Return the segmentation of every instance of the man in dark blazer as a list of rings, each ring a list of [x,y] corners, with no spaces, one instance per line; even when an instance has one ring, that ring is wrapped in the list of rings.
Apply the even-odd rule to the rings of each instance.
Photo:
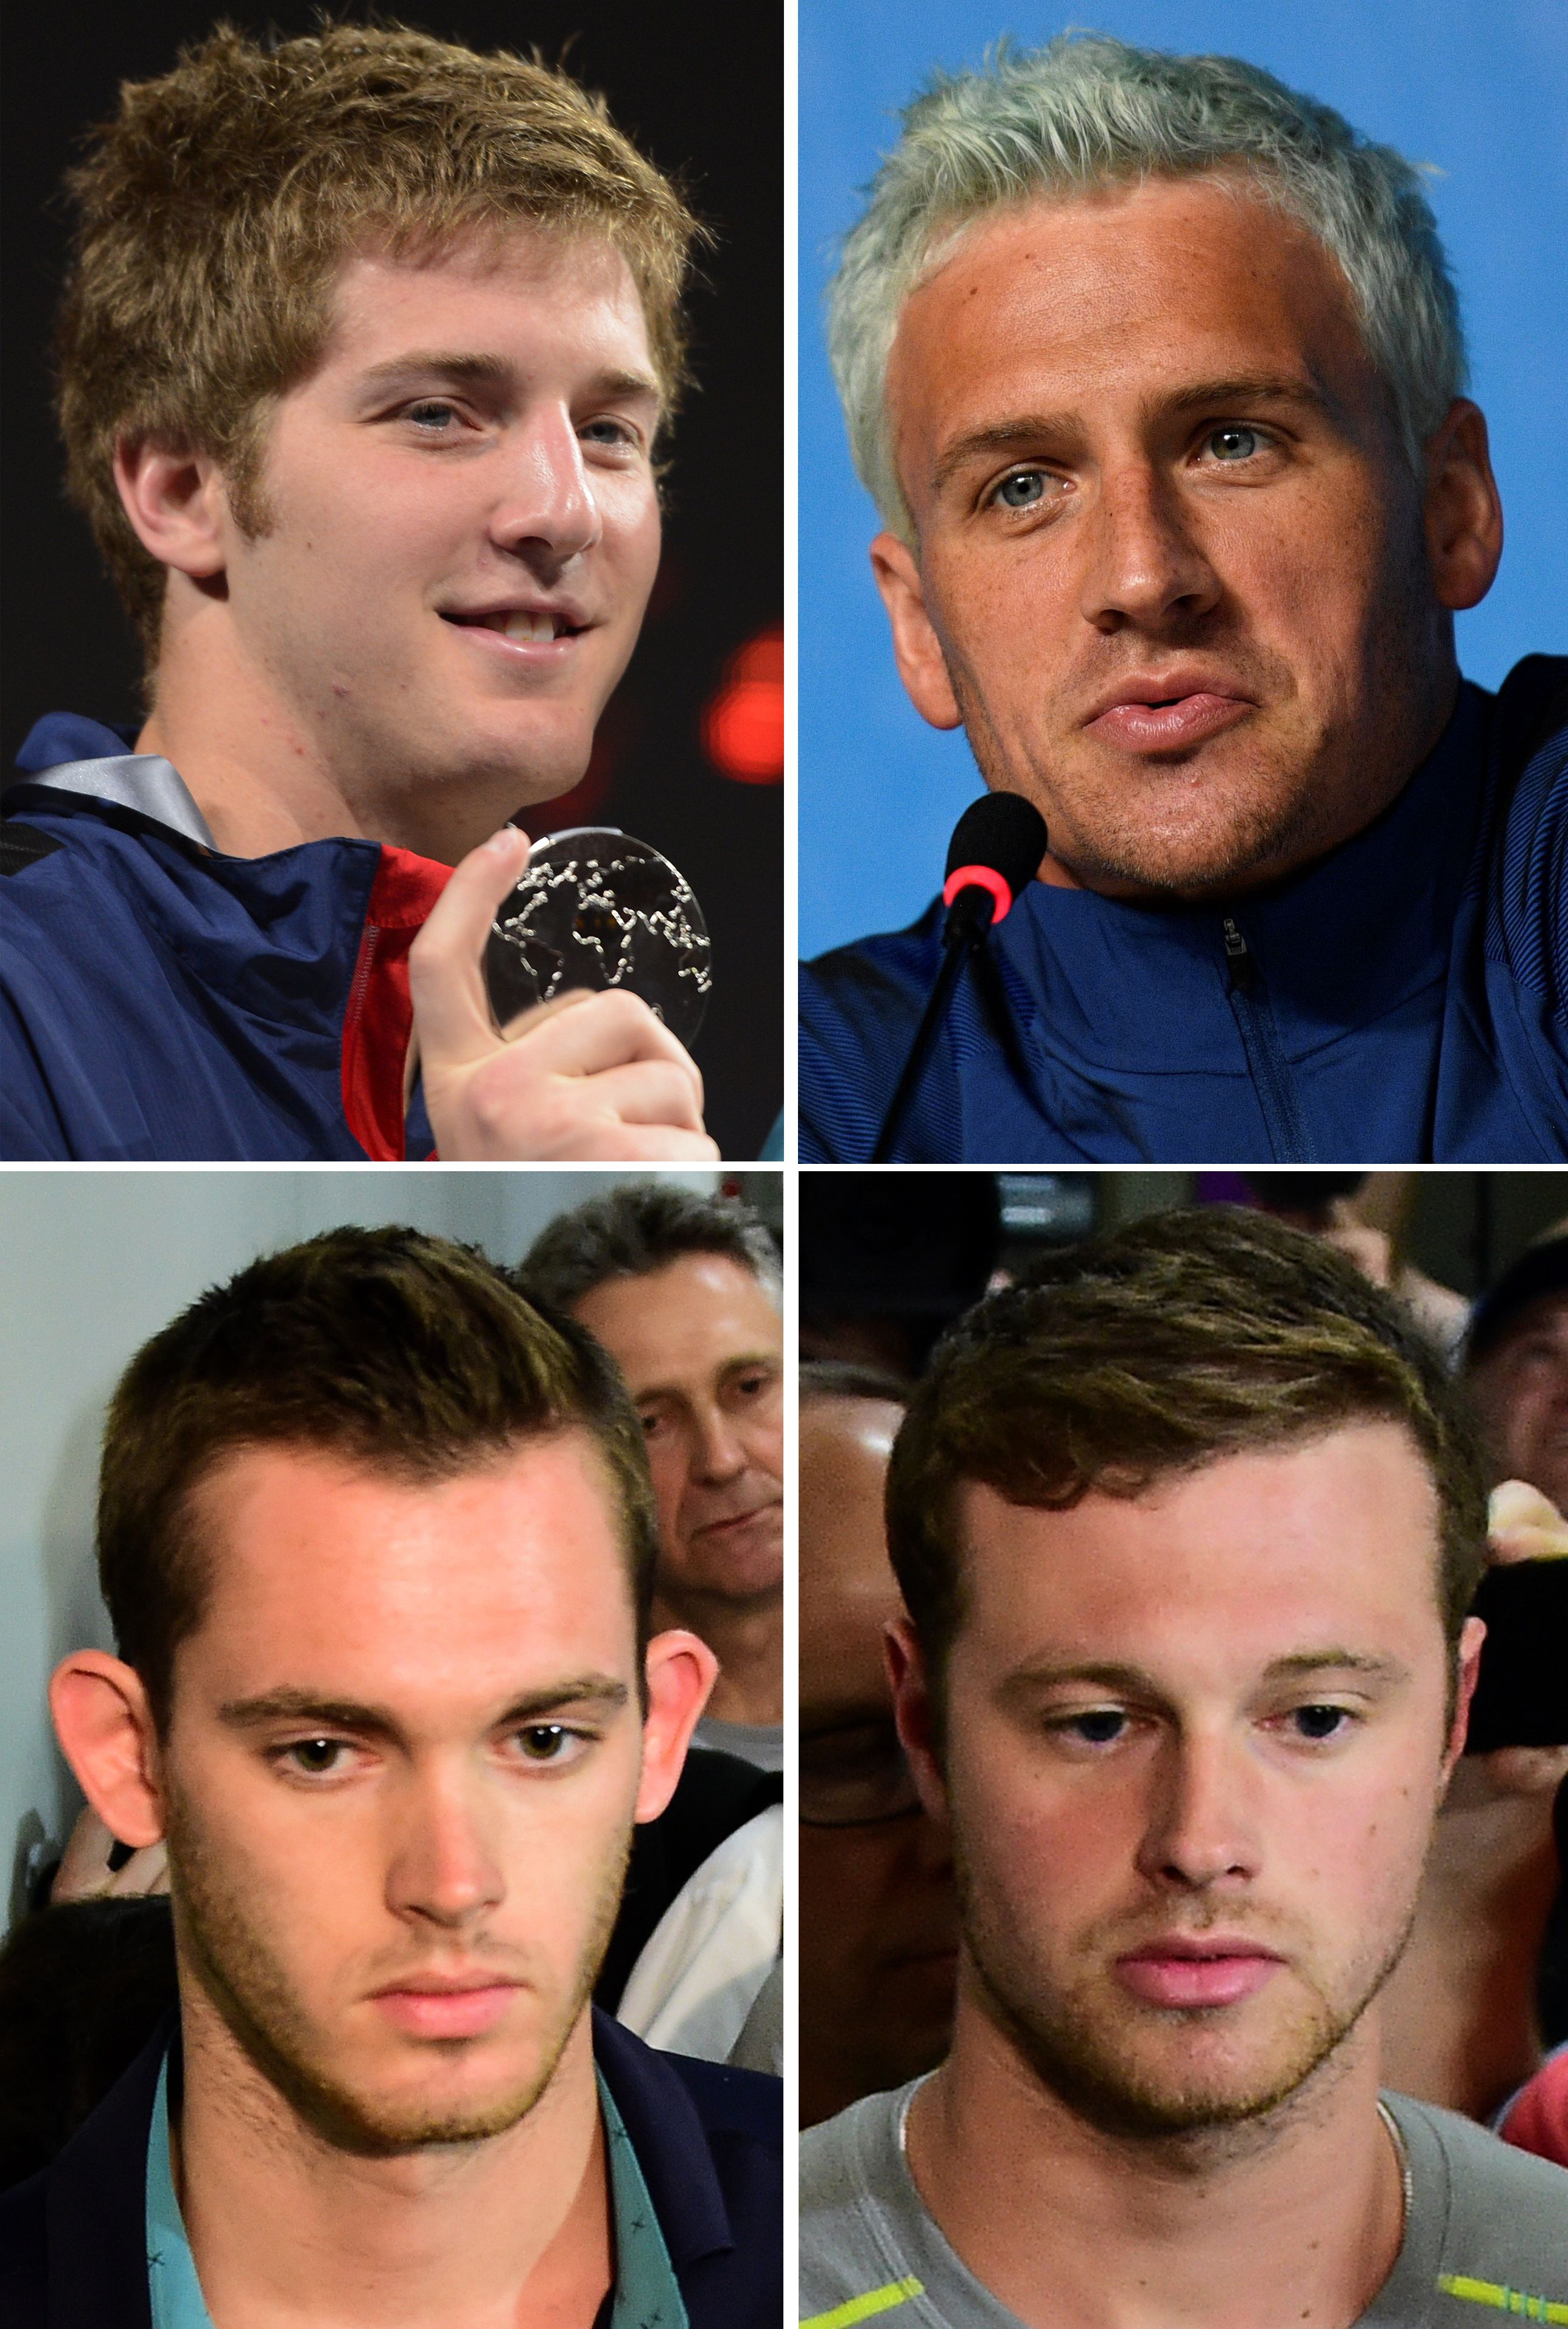
[[[99,1569],[120,1654],[73,1653],[51,1689],[60,1740],[96,1810],[125,1845],[166,1843],[179,2007],[51,2165],[0,2201],[0,2317],[22,2329],[198,2329],[252,2318],[473,2324],[471,2329],[773,2329],[780,2312],[779,2114],[774,2081],[656,2054],[590,2009],[589,1997],[617,1909],[633,1825],[665,1807],[713,1675],[713,1655],[688,1633],[647,1634],[656,1532],[639,1425],[614,1372],[582,1331],[541,1314],[477,1256],[411,1231],[345,1230],[254,1264],[167,1327],[131,1363],[108,1422],[99,1513]]]

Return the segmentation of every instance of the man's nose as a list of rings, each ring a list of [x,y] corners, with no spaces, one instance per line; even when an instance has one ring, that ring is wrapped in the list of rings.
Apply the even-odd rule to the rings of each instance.
[[[499,1862],[476,1783],[455,1772],[416,1776],[398,1805],[387,1888],[389,1907],[409,1920],[451,1929],[462,1928],[499,1903],[505,1893]]]
[[[1200,1890],[1229,1879],[1248,1880],[1259,1874],[1261,1861],[1253,1792],[1256,1780],[1241,1744],[1223,1732],[1171,1737],[1157,1760],[1138,1864],[1140,1873],[1152,1882],[1169,1888]]]
[[[493,513],[489,532],[499,547],[524,560],[549,580],[602,537],[602,516],[571,414],[561,407],[545,407],[527,416],[508,452],[505,490]]]
[[[746,1468],[747,1454],[733,1420],[722,1407],[715,1405],[698,1412],[696,1458],[699,1476],[708,1481],[721,1481],[732,1478]]]
[[[1221,582],[1195,535],[1176,486],[1143,457],[1109,465],[1101,471],[1098,495],[1086,524],[1088,552],[1081,605],[1086,620],[1108,636],[1128,627],[1154,634],[1185,627],[1212,611],[1221,597]]]

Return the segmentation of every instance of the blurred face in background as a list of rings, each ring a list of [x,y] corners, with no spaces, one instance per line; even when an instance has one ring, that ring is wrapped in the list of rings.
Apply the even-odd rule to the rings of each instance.
[[[660,1526],[659,1597],[670,1608],[695,1613],[714,1602],[760,1606],[778,1599],[783,1586],[783,1416],[781,1318],[774,1300],[751,1270],[724,1253],[693,1253],[644,1276],[609,1279],[586,1294],[574,1305],[576,1317],[609,1351],[622,1372],[643,1421]]]
[[[1568,1293],[1554,1293],[1525,1306],[1509,1324],[1502,1337],[1471,1371],[1472,1385],[1489,1441],[1503,1476],[1525,1480],[1562,1509],[1568,1505]]]
[[[921,1809],[897,1739],[883,1637],[903,1610],[885,1548],[882,1501],[888,1456],[902,1411],[888,1400],[808,1398],[800,1414],[800,1665],[799,2006],[801,2122],[812,2125],[866,2094],[895,2087],[932,2067],[947,2049],[958,1932],[947,1845]]]

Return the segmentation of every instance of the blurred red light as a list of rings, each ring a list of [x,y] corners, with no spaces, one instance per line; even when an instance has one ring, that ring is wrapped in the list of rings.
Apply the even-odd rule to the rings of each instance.
[[[711,762],[724,776],[743,783],[770,784],[782,779],[784,755],[784,681],[782,629],[773,626],[742,646],[728,660],[723,681],[704,712],[702,726],[704,748]]]

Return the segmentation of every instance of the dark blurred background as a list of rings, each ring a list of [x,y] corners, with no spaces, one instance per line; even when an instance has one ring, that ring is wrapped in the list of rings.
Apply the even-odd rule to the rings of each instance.
[[[799,1194],[799,1336],[802,1359],[843,1359],[917,1377],[938,1334],[984,1292],[997,1272],[1016,1277],[1035,1256],[1168,1208],[1215,1202],[1262,1207],[1304,1229],[1332,1236],[1375,1279],[1403,1294],[1441,1345],[1456,1349],[1471,1306],[1534,1241],[1568,1220],[1568,1174],[1550,1172],[1413,1172],[1302,1174],[1260,1172],[942,1173],[802,1172]]]
[[[734,9],[706,0],[659,10],[621,0],[563,6],[555,0],[425,0],[401,8],[341,5],[324,12],[341,21],[396,21],[480,49],[534,51],[607,97],[615,122],[681,185],[714,238],[690,301],[696,385],[671,438],[665,558],[640,646],[607,712],[584,783],[549,807],[553,828],[591,822],[619,825],[663,849],[692,881],[713,935],[715,990],[694,1053],[706,1080],[708,1125],[725,1156],[754,1157],[780,1105],[782,1080],[782,8]],[[46,354],[69,226],[59,184],[80,131],[114,110],[119,82],[157,75],[222,15],[253,34],[310,33],[325,13],[315,5],[146,0],[135,9],[11,7],[0,30],[6,328],[4,774],[36,717],[69,709],[121,726],[139,724],[137,649],[81,519],[63,500]]]

